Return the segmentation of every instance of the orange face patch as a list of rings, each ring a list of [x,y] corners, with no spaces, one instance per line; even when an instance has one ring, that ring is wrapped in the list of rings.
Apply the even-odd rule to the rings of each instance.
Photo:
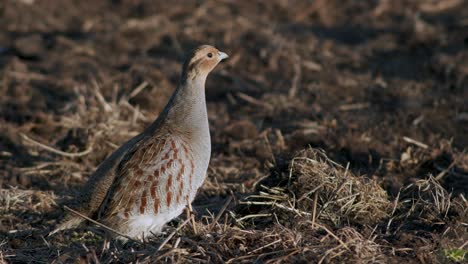
[[[203,46],[195,50],[190,60],[184,64],[184,72],[186,72],[187,76],[193,79],[199,75],[206,76],[209,72],[213,70],[220,60],[218,56],[219,52],[216,48],[209,46]]]

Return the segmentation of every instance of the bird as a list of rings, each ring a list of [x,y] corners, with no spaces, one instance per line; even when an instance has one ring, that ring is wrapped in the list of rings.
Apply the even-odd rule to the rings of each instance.
[[[193,201],[198,190],[205,180],[211,153],[211,143],[205,95],[205,84],[208,74],[223,60],[229,56],[211,45],[203,45],[192,50],[183,63],[178,85],[160,115],[142,132],[125,143],[103,161],[89,179],[76,199],[77,203],[74,209],[78,214],[68,213],[63,220],[49,235],[67,229],[76,228],[87,220],[79,214],[105,225],[121,236],[116,235],[120,240],[134,239],[140,241],[157,234],[161,234],[163,228],[167,223],[181,214],[185,207]]]

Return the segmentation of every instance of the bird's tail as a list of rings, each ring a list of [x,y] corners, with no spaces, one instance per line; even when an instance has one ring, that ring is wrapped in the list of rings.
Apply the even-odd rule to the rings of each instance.
[[[78,226],[86,219],[83,218],[78,216],[74,216],[68,215],[70,217],[66,217],[64,221],[58,225],[55,229],[48,234],[48,236],[50,236],[60,231],[77,227]]]

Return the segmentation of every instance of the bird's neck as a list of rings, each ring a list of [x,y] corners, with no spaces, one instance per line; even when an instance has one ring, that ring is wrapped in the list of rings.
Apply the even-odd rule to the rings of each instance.
[[[181,132],[190,134],[195,136],[200,133],[205,133],[208,128],[208,121],[205,94],[205,85],[206,77],[201,76],[193,79],[187,79],[179,84],[163,111],[153,125],[158,127],[157,123],[163,122],[173,129]]]

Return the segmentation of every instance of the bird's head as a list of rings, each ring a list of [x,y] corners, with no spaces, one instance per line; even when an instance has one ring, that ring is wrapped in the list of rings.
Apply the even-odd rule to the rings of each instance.
[[[184,63],[183,70],[183,77],[188,80],[189,79],[193,80],[199,78],[205,79],[210,72],[215,68],[217,64],[229,56],[225,53],[220,51],[214,47],[209,45],[203,45],[191,51]]]

